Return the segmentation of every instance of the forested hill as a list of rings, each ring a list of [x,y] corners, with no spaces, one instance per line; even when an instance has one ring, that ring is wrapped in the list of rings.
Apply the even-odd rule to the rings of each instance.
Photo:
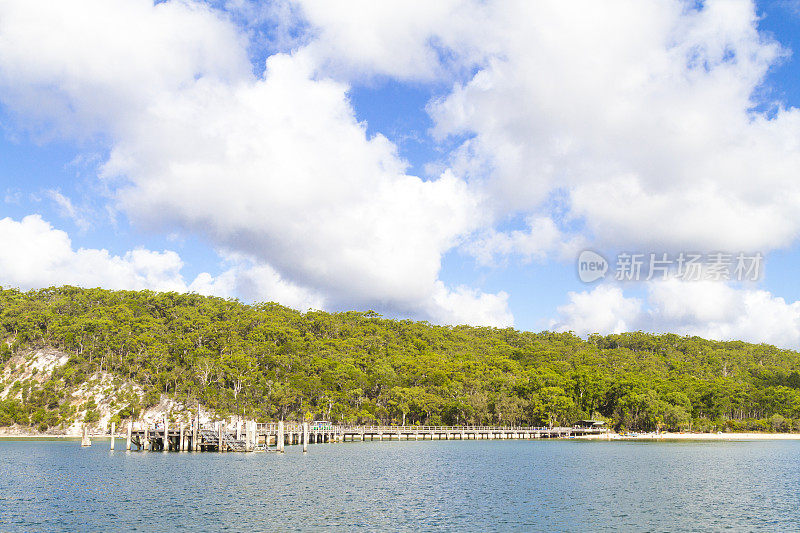
[[[27,424],[43,429],[65,427],[74,422],[97,422],[96,399],[75,393],[100,376],[114,385],[110,402],[116,419],[136,416],[166,396],[191,409],[199,404],[222,415],[240,415],[261,420],[312,418],[343,422],[374,422],[419,424],[562,424],[588,417],[603,417],[619,429],[800,430],[800,356],[797,352],[739,342],[719,342],[690,337],[636,333],[590,337],[587,342],[569,333],[531,333],[507,329],[433,326],[427,323],[384,319],[372,312],[303,313],[275,304],[245,305],[237,301],[187,294],[122,291],[60,287],[28,292],[0,289],[0,377],[0,425]],[[14,372],[26,358],[41,349],[55,349],[68,355],[47,374]]]

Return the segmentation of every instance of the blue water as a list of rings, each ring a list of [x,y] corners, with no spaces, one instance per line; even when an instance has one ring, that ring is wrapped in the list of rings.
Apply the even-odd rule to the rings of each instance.
[[[365,442],[311,445],[305,456],[298,447],[287,447],[287,453],[177,453],[108,451],[108,441],[96,441],[91,448],[83,449],[74,441],[0,441],[0,531],[165,531],[183,529],[198,531],[339,530],[560,531],[594,530],[701,531],[713,530],[784,531],[800,527],[800,442],[586,442],[573,441]]]

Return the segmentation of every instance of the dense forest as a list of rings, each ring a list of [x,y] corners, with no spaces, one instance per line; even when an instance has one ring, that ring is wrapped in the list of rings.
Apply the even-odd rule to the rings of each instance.
[[[92,398],[78,406],[69,392],[97,374],[112,376],[114,383],[137,383],[142,393],[120,393],[115,400],[115,419],[135,417],[166,395],[191,408],[199,405],[223,415],[240,415],[263,421],[281,419],[324,419],[340,423],[558,425],[589,417],[602,418],[618,430],[725,430],[800,431],[800,354],[766,345],[710,341],[695,337],[636,333],[580,338],[570,333],[524,332],[508,329],[433,325],[423,322],[385,319],[373,312],[300,312],[272,303],[245,305],[238,301],[186,294],[59,287],[35,291],[0,290],[0,364],[13,365],[13,356],[44,347],[58,348],[71,356],[43,382],[31,379],[0,384],[6,398],[0,402],[0,425],[23,424],[43,429],[61,427],[77,420],[95,422],[98,416]]]

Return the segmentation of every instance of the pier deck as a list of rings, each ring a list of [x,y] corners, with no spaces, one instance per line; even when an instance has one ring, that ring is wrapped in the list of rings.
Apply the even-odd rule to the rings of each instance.
[[[320,426],[310,423],[284,422],[261,424],[252,421],[226,426],[221,423],[199,426],[196,421],[192,424],[173,427],[165,424],[135,428],[128,425],[126,450],[174,451],[283,451],[285,446],[302,445],[304,450],[311,444],[365,441],[418,440],[526,440],[546,438],[566,438],[595,434],[605,434],[609,430],[602,428],[567,427],[435,426],[363,426],[329,425]]]

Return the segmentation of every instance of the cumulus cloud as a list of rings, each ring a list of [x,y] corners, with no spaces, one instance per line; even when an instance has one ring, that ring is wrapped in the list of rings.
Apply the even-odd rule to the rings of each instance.
[[[37,215],[28,215],[19,222],[9,218],[0,219],[0,285],[26,289],[68,284],[86,287],[101,287],[111,289],[125,289],[190,292],[223,297],[244,297],[252,301],[273,301],[302,310],[322,307],[323,299],[318,295],[284,280],[270,266],[256,264],[245,258],[232,256],[224,258],[225,270],[216,276],[203,272],[189,283],[182,275],[183,262],[177,253],[169,250],[155,251],[141,248],[128,251],[121,255],[115,255],[104,249],[74,248],[68,234],[54,227]]]
[[[384,75],[410,80],[432,80],[450,74],[479,59],[485,52],[485,47],[492,46],[493,40],[478,41],[485,34],[477,23],[484,19],[480,3],[469,0],[441,0],[433,2],[421,0],[387,0],[380,2],[365,0],[344,1],[298,0],[302,15],[312,27],[314,39],[308,45],[309,52],[326,71],[348,78]]]
[[[800,111],[764,99],[762,84],[768,71],[789,53],[759,30],[755,6],[751,1],[665,2],[457,1],[436,3],[406,2],[362,10],[359,17],[338,18],[331,3],[301,0],[309,20],[318,30],[319,46],[313,51],[345,75],[382,74],[402,79],[455,78],[451,91],[429,104],[436,139],[461,139],[449,159],[452,172],[467,177],[472,190],[482,191],[496,223],[512,216],[526,219],[526,229],[499,231],[489,225],[461,247],[485,265],[496,264],[498,259],[545,260],[563,254],[568,245],[635,250],[771,250],[792,245],[800,235],[800,182],[795,178],[800,164]],[[737,337],[797,346],[796,305],[764,291],[721,284],[672,284],[649,284],[646,301],[625,295],[620,287],[601,286],[591,291],[571,293],[555,326],[576,331],[673,330],[722,338]]]
[[[551,322],[551,326],[562,331],[571,330],[580,335],[595,333],[605,334],[639,330],[658,332],[670,332],[721,340],[742,340],[759,343],[763,342],[793,349],[800,347],[800,302],[789,302],[767,291],[746,287],[736,287],[726,283],[707,281],[681,281],[673,278],[668,280],[647,282],[646,287],[646,300],[626,295],[619,286],[604,284],[587,291],[568,293],[569,302],[558,308],[559,317]]]
[[[407,174],[394,146],[382,136],[367,137],[364,125],[357,122],[346,97],[346,86],[330,81],[312,79],[303,55],[272,55],[263,81],[234,85],[198,82],[191,90],[167,95],[140,118],[139,131],[120,140],[103,170],[106,177],[123,176],[133,183],[119,191],[120,204],[140,223],[178,225],[192,232],[206,232],[220,247],[253,255],[310,288],[325,291],[336,305],[408,308],[427,302],[437,278],[442,253],[456,244],[460,235],[473,229],[481,217],[465,184],[448,173],[429,183]]]
[[[507,261],[509,257],[519,257],[524,263],[534,260],[543,262],[554,256],[570,260],[574,259],[582,248],[586,248],[586,241],[581,235],[570,235],[561,230],[550,217],[536,216],[530,216],[526,221],[527,228],[523,230],[499,231],[490,228],[463,245],[463,249],[475,258],[479,264],[489,266],[495,265],[502,261]]]
[[[66,284],[119,289],[187,290],[180,273],[183,264],[177,253],[170,251],[159,252],[143,249],[132,250],[121,256],[114,256],[106,250],[94,249],[73,249],[68,233],[55,229],[38,215],[29,215],[18,222],[10,218],[0,219],[0,277],[4,286],[12,286],[24,289]]]
[[[450,290],[441,282],[437,282],[434,288],[433,301],[429,304],[428,313],[434,321],[442,323],[471,324],[498,327],[508,327],[513,325],[513,316],[508,309],[508,294],[502,291],[496,294],[488,294],[463,286],[458,287],[454,290]]]
[[[568,190],[565,206],[571,217],[584,221],[587,232],[602,246],[654,246],[765,250],[789,245],[800,233],[800,223],[794,215],[800,195],[794,175],[800,161],[800,113],[780,108],[772,119],[754,111],[753,93],[781,53],[779,46],[758,35],[753,7],[747,2],[707,2],[700,10],[687,9],[685,3],[640,3],[594,4],[590,9],[550,9],[536,3],[514,21],[506,19],[506,53],[432,107],[440,136],[469,132],[476,134],[459,148],[461,168],[489,188],[501,211],[527,210],[543,204],[555,190]]]
[[[5,1],[0,4],[0,86],[3,100],[19,119],[36,127],[43,136],[60,135],[83,138],[97,134],[120,134],[157,95],[183,87],[200,77],[231,80],[249,76],[250,67],[242,39],[235,27],[203,3],[184,1],[161,2],[155,5],[151,0],[76,0],[60,2],[26,1]]]
[[[442,255],[484,222],[477,196],[450,171],[428,181],[409,175],[394,145],[381,135],[367,136],[366,125],[357,121],[347,95],[349,86],[320,74],[318,58],[310,47],[269,56],[263,76],[253,76],[246,64],[246,43],[226,17],[201,4],[174,1],[156,4],[137,0],[87,1],[70,4],[70,16],[37,16],[46,9],[34,2],[9,2],[0,7],[0,80],[6,103],[27,117],[58,125],[60,131],[75,135],[99,132],[110,138],[110,156],[100,171],[125,213],[142,227],[183,230],[202,235],[225,253],[240,254],[315,296],[300,300],[335,307],[367,307],[452,323],[463,319],[451,301],[491,302],[487,312],[467,314],[494,324],[510,322],[505,297],[458,289],[450,293],[438,279]],[[36,31],[18,30],[36,18]],[[91,31],[98,24],[104,27],[100,33]]]
[[[341,4],[301,0],[310,23],[317,28],[315,54],[346,72],[368,72],[408,79],[447,75],[457,80],[449,93],[428,105],[438,139],[467,137],[450,159],[455,174],[468,176],[472,185],[486,192],[498,220],[510,214],[535,215],[549,209],[563,210],[564,220],[580,221],[581,232],[597,246],[621,248],[659,246],[710,249],[771,249],[789,246],[800,234],[800,219],[793,215],[800,206],[800,186],[794,176],[800,164],[800,111],[755,98],[768,70],[788,52],[758,31],[754,4],[746,0],[717,0],[695,5],[678,0],[666,2],[459,1],[382,3],[361,9],[358,16],[340,17]],[[457,76],[466,69],[475,72],[462,81]],[[553,195],[564,197],[553,206]]]
[[[462,145],[455,164],[490,190],[501,212],[526,211],[543,205],[555,191],[565,190],[568,215],[584,222],[588,234],[601,246],[662,246],[737,249],[770,249],[788,245],[800,234],[800,221],[793,215],[800,200],[800,189],[794,176],[800,162],[800,112],[778,108],[771,118],[754,111],[753,93],[782,52],[779,46],[757,33],[754,7],[747,2],[707,2],[697,10],[681,2],[593,3],[556,9],[547,3],[528,3],[510,18],[511,10],[498,8],[489,23],[505,28],[503,54],[493,59],[465,84],[457,84],[450,95],[431,106],[438,135],[475,134]]]
[[[590,291],[576,292],[568,292],[569,303],[558,308],[560,318],[551,322],[550,326],[554,329],[562,331],[572,331],[579,335],[585,335],[593,333],[618,333],[635,330],[641,317],[642,309],[642,300],[635,298],[629,298],[625,297],[621,288],[609,285],[600,285]]]
[[[269,265],[257,263],[245,257],[237,255],[223,254],[225,269],[216,276],[206,273],[200,273],[189,286],[189,290],[203,294],[225,297],[237,297],[250,301],[263,302],[267,301],[276,302],[303,311],[311,309],[322,309],[326,307],[324,296],[306,288],[298,286],[283,278]]]
[[[639,2],[448,0],[439,1],[333,2],[302,0],[266,13],[304,27],[303,39],[286,33],[292,49],[270,55],[263,69],[249,65],[247,36],[228,15],[193,1],[93,0],[52,3],[10,0],[0,4],[0,99],[39,134],[102,138],[111,152],[101,171],[117,203],[139,226],[201,235],[224,253],[248,258],[236,273],[199,280],[210,291],[235,290],[250,271],[277,293],[287,286],[298,305],[371,308],[445,322],[509,324],[508,296],[446,285],[438,278],[443,254],[458,246],[486,265],[513,256],[526,261],[562,257],[578,246],[621,249],[767,250],[788,246],[800,236],[800,181],[800,112],[755,98],[768,70],[787,53],[778,44],[758,32],[754,4],[745,0]],[[448,84],[451,89],[428,105],[435,139],[458,144],[437,180],[411,176],[393,144],[358,121],[347,96],[354,79],[383,77]],[[733,324],[747,332],[747,325],[697,309],[697,316],[679,317],[653,288],[646,305],[606,287],[572,295],[562,313],[610,331],[637,327],[645,317],[689,330],[691,324]],[[586,306],[600,298],[612,310],[595,317]],[[507,220],[526,220],[525,229],[498,230]],[[736,295],[743,310],[761,309],[751,288],[750,305]],[[238,14],[258,7],[246,1],[233,1]]]

